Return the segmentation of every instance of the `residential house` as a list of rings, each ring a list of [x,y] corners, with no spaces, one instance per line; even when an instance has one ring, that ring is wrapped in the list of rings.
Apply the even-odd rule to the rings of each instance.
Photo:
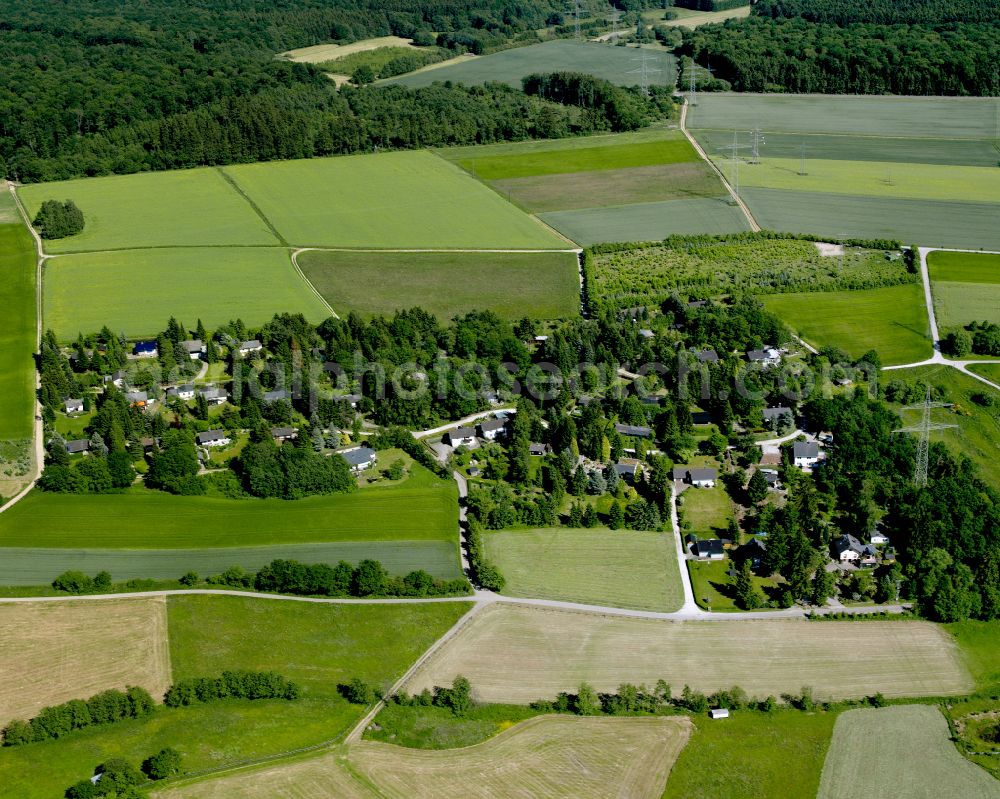
[[[780,451],[777,447],[766,447],[763,452],[759,464],[762,467],[778,467],[782,463]]]
[[[629,458],[622,458],[614,466],[615,472],[628,483],[634,483],[640,469],[640,463],[638,460]]]
[[[686,466],[674,466],[672,470],[672,477],[674,480],[687,481],[688,471]]]
[[[724,559],[725,555],[723,540],[716,538],[711,539],[699,539],[694,542],[693,547],[693,551],[696,558],[706,560],[720,560]]]
[[[842,563],[850,563],[860,560],[863,552],[863,546],[857,538],[849,534],[845,534],[834,540],[831,546],[834,557]]]
[[[655,335],[653,331],[649,329],[639,329],[638,333],[641,338],[647,339],[651,339],[655,337]]]
[[[135,391],[131,392],[127,392],[126,397],[127,400],[132,407],[144,408],[148,406],[150,402],[147,392],[143,391]]]
[[[358,446],[338,453],[348,464],[352,472],[361,472],[373,466],[377,461],[377,456],[375,450],[367,446]]]
[[[153,437],[144,437],[139,440],[139,443],[145,453],[152,450],[158,445],[158,440]]]
[[[541,443],[529,443],[529,456],[542,457],[548,454],[549,450],[548,445]]]
[[[298,439],[298,432],[296,428],[288,426],[284,426],[282,427],[275,427],[271,428],[271,432],[272,438],[276,441],[282,442],[288,440]]]
[[[696,487],[711,488],[715,486],[717,479],[717,470],[712,468],[695,468],[688,471],[688,477],[691,484]]]
[[[706,300],[695,300],[687,302],[686,307],[691,309],[704,307],[708,304]]]
[[[157,343],[154,339],[150,341],[140,341],[135,344],[133,348],[133,356],[140,358],[154,358],[158,356],[158,348]]]
[[[71,414],[82,413],[84,410],[84,403],[82,399],[75,399],[71,398],[65,400],[64,404],[65,414]]]
[[[712,417],[710,413],[703,411],[695,411],[691,413],[692,423],[695,426],[707,426],[712,424]]]
[[[613,428],[621,435],[629,437],[646,439],[652,437],[652,430],[648,427],[631,425],[616,423]]]
[[[763,349],[747,351],[748,360],[752,363],[766,367],[770,367],[778,365],[781,359],[781,355],[780,351],[773,347],[766,347]]]
[[[248,340],[242,342],[239,346],[239,353],[244,358],[248,356],[257,354],[262,352],[263,348],[262,343],[258,340]]]
[[[223,389],[216,387],[205,387],[197,390],[198,394],[206,399],[209,405],[220,405],[226,402],[228,398],[227,392]]]
[[[346,394],[332,397],[335,402],[349,404],[351,408],[356,408],[358,404],[362,399],[362,395],[358,394]]]
[[[195,396],[195,387],[189,384],[168,388],[166,391],[166,395],[171,398],[176,398],[185,401],[192,400]]]
[[[498,438],[503,436],[505,432],[507,421],[506,419],[490,419],[482,421],[478,425],[478,436],[489,441],[494,441]]]
[[[760,470],[767,482],[768,488],[775,491],[780,485],[779,475],[777,471],[773,469],[763,468]]]
[[[481,475],[481,471],[478,467],[474,466],[469,466],[468,473],[469,477],[477,478]]]
[[[231,441],[227,432],[222,429],[216,429],[196,434],[196,444],[203,446],[220,447],[229,445]]]
[[[793,461],[795,466],[802,469],[807,470],[815,465],[824,458],[818,442],[800,442],[798,441],[793,444]]]
[[[766,408],[762,410],[764,422],[770,427],[774,428],[784,424],[792,424],[794,420],[794,415],[792,409],[784,406],[780,406],[772,408]]]
[[[719,361],[719,357],[714,348],[709,348],[704,350],[694,351],[693,353],[698,361],[701,363],[714,363]]]
[[[181,348],[185,350],[191,360],[200,360],[206,353],[206,345],[201,339],[195,339],[190,341],[186,340],[180,342]]]
[[[78,440],[74,440],[66,441],[65,444],[66,449],[69,454],[74,454],[88,452],[90,448],[90,443],[88,439],[80,439]]]
[[[118,370],[110,375],[104,375],[104,382],[106,383],[110,382],[118,388],[122,388],[125,380],[127,376],[125,370]]]
[[[876,545],[886,545],[890,544],[890,537],[876,528],[870,535],[870,543]]]
[[[277,389],[270,391],[264,393],[262,399],[263,402],[268,404],[282,400],[291,400],[291,393],[284,389]]]
[[[754,571],[758,570],[761,566],[767,550],[766,544],[758,538],[752,538],[735,550],[735,559],[742,561],[746,560],[750,562],[751,567]]]
[[[877,550],[873,544],[867,544],[862,547],[860,562],[860,566],[867,568],[874,568],[878,563]]]
[[[468,427],[458,427],[445,432],[443,438],[443,442],[453,447],[463,446],[470,446],[476,443],[476,432],[474,428]]]

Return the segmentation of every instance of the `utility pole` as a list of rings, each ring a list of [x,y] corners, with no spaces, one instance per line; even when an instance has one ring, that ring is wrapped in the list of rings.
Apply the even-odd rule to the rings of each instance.
[[[733,143],[722,148],[727,149],[731,151],[731,180],[735,195],[730,204],[736,205],[740,196],[739,179],[739,156],[738,151],[751,145],[740,144],[738,140],[738,131],[734,130],[733,139]]]
[[[750,131],[752,138],[752,147],[750,163],[755,165],[760,163],[759,151],[760,145],[766,143],[762,132],[758,127]]]
[[[929,439],[931,430],[939,430],[958,427],[956,425],[935,423],[931,422],[931,410],[934,408],[951,407],[951,403],[943,403],[931,402],[931,388],[927,386],[925,400],[922,404],[904,407],[902,411],[920,410],[922,413],[921,422],[917,425],[902,428],[892,431],[896,433],[915,433],[919,434],[917,461],[914,476],[914,484],[919,487],[927,486],[928,479],[929,455]]]

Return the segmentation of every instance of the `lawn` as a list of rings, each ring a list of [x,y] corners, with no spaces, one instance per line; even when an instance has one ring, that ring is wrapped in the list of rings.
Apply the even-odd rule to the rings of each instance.
[[[734,567],[733,561],[728,558],[720,561],[686,561],[692,583],[692,588],[696,602],[702,607],[713,612],[739,612],[740,610],[736,605],[729,570]],[[767,598],[768,590],[774,587],[773,581],[755,575],[752,580]]]
[[[943,441],[955,455],[964,454],[977,464],[985,481],[1000,489],[1000,393],[977,380],[947,366],[930,366],[891,372],[883,375],[883,380],[902,380],[908,383],[927,382],[943,390],[943,401],[955,403],[955,407],[934,411],[934,421],[958,425],[954,428],[931,433],[931,441]],[[993,398],[992,407],[984,407],[971,400],[978,393]],[[907,424],[919,423],[919,414],[909,413],[903,416]]]
[[[763,128],[765,132],[811,132],[940,139],[945,131],[951,139],[992,139],[995,134],[995,101],[987,98],[861,96],[748,94],[728,93],[701,93],[698,98],[698,105],[689,111],[687,125],[691,128],[707,128],[725,130]]]
[[[315,323],[329,316],[329,310],[294,270],[287,250],[276,248],[224,248],[201,247],[135,250],[62,256],[48,260],[44,268],[44,322],[63,340],[75,339],[78,333],[98,332],[104,325],[132,336],[156,334],[172,315],[191,325],[200,318],[209,329],[239,317],[248,325],[260,325],[279,312],[303,313]]]
[[[29,185],[19,189],[19,194],[33,219],[44,199],[73,200],[85,215],[85,230],[78,235],[45,243],[46,252],[60,253],[131,248],[253,245],[276,246],[280,243],[247,201],[236,192],[216,168],[200,169],[93,178]]]
[[[967,666],[980,690],[993,690],[1000,685],[1000,621],[991,621],[987,622],[971,620],[947,625],[946,629],[954,636]]]
[[[833,732],[836,714],[823,712],[808,713],[786,710],[770,714],[736,711],[729,719],[719,722],[703,716],[695,719],[695,727],[690,740],[672,769],[663,799],[758,799],[762,797],[788,797],[792,799],[814,799],[818,787],[824,760]]]
[[[660,535],[646,532],[556,528],[536,530],[489,532],[484,537],[488,557],[495,563],[507,581],[503,593],[511,596],[563,600],[587,604],[660,611],[674,611],[680,608],[683,599],[672,533]]]
[[[941,328],[954,328],[966,325],[970,322],[985,320],[1000,324],[1000,255],[995,254],[936,251],[928,254],[927,261],[935,303],[935,311]]]
[[[33,358],[36,342],[36,299],[35,295],[36,261],[33,242],[27,230],[20,224],[0,224],[0,271],[5,277],[0,283],[0,305],[3,309],[3,324],[0,328],[0,439],[25,439],[32,436],[35,399],[35,367]]]
[[[627,141],[603,143],[588,147],[579,146],[578,140],[570,140],[575,146],[552,150],[543,150],[526,148],[504,154],[491,155],[487,146],[480,152],[472,151],[457,161],[461,167],[482,180],[494,180],[610,170],[699,161],[699,156],[679,131],[664,131],[660,140],[636,142],[631,143]]]
[[[636,59],[638,54],[634,48],[618,47],[611,45],[562,39],[511,49],[423,72],[392,79],[387,83],[415,87],[427,86],[437,81],[450,81],[467,85],[476,85],[491,81],[504,82],[521,89],[521,79],[530,74],[560,71],[584,72],[622,86],[637,86],[639,82]],[[676,79],[676,64],[673,56],[663,53],[656,62],[649,65],[660,69],[653,76],[655,82],[667,86],[673,85]]]
[[[962,756],[951,741],[948,723],[938,708],[926,705],[899,706],[850,710],[838,716],[823,771],[818,799],[891,799],[902,796],[959,796],[970,799],[995,799],[1000,796],[1000,781]]]
[[[11,720],[32,718],[44,707],[77,698],[86,698],[110,688],[123,690],[130,685],[142,686],[159,699],[171,683],[171,666],[167,643],[166,603],[163,597],[148,598],[86,602],[0,604],[0,627],[4,632],[0,639],[0,729]]]
[[[672,234],[720,234],[748,230],[748,225],[741,211],[728,203],[722,196],[711,199],[682,199],[599,208],[554,212],[539,214],[539,218],[582,246],[603,242],[659,241]]]
[[[891,697],[966,693],[974,686],[953,639],[937,625],[919,621],[815,622],[788,619],[682,622],[635,618],[499,603],[481,610],[452,638],[423,663],[405,687],[412,693],[434,685],[448,685],[458,673],[470,680],[480,701],[522,703],[576,689],[585,679],[599,691],[615,690],[623,682],[652,685],[662,678],[678,692],[686,684],[706,694],[738,684],[755,697],[798,692],[804,684],[812,687],[819,699],[863,697],[879,691]]]
[[[927,316],[922,287],[915,283],[885,288],[845,291],[771,295],[762,298],[766,308],[783,319],[813,346],[837,346],[856,359],[872,348],[877,351],[884,364],[891,365],[923,360],[932,354]]]
[[[561,249],[567,245],[556,236],[453,165],[425,150],[233,166],[224,168],[287,241],[303,246],[391,249],[396,248],[487,249]]]
[[[497,180],[491,183],[494,189],[521,207],[532,212],[541,212],[600,207],[678,199],[705,198],[718,197],[723,189],[718,177],[705,162],[687,162],[660,166],[649,166]]]
[[[444,320],[475,310],[492,310],[507,319],[571,317],[578,314],[580,301],[577,256],[571,253],[396,253],[316,250],[300,253],[296,259],[305,276],[341,316],[353,311],[365,316],[391,315],[397,310],[418,306]]]
[[[987,363],[985,364],[976,364],[969,367],[972,371],[1000,385],[1000,364],[993,364]]]
[[[359,717],[363,708],[349,705],[337,694],[337,684],[358,675],[374,684],[389,685],[469,607],[465,602],[414,606],[330,606],[228,597],[197,596],[172,598],[168,606],[170,642],[174,679],[198,675],[216,675],[225,669],[273,669],[301,684],[304,697],[297,701],[225,701],[172,710],[161,709],[148,719],[77,732],[63,739],[4,751],[0,761],[0,784],[7,786],[10,796],[31,799],[60,795],[67,786],[90,775],[96,765],[111,756],[124,756],[135,762],[167,745],[182,753],[185,771],[218,768],[341,737]]]
[[[910,163],[809,159],[806,164],[806,175],[799,174],[800,162],[795,158],[776,158],[767,154],[758,165],[741,165],[739,179],[741,187],[879,197],[979,203],[1000,203],[1000,171],[995,164],[989,167]],[[732,182],[731,167],[724,155],[715,155],[712,160]],[[1000,219],[1000,206],[996,206],[996,212]]]
[[[236,796],[251,798],[295,795],[298,799],[326,799],[333,796],[349,799],[408,799],[415,797],[466,797],[470,799],[540,797],[551,799],[603,799],[613,795],[635,799],[659,799],[673,763],[689,738],[690,721],[680,718],[585,718],[565,716],[547,716],[530,719],[477,746],[440,751],[411,749],[365,740],[326,755],[157,792],[158,799],[221,799]]]
[[[918,245],[942,247],[1000,249],[1000,227],[997,223],[1000,207],[995,203],[980,203],[920,200],[757,188],[741,188],[741,195],[760,225],[765,228],[809,233],[833,237],[891,238]]]
[[[681,493],[678,504],[685,522],[689,523],[689,530],[700,537],[724,537],[727,533],[730,520],[734,518],[732,502],[720,484],[712,488],[702,488],[690,487]]]

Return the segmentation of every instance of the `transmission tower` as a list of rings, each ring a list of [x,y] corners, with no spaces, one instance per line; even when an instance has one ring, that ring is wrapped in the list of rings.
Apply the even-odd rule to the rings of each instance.
[[[919,435],[917,461],[914,477],[914,484],[919,487],[926,486],[928,481],[929,449],[929,440],[931,431],[958,427],[957,425],[936,423],[931,421],[931,410],[934,408],[951,407],[951,403],[943,403],[931,402],[931,390],[929,385],[926,390],[926,397],[922,404],[904,407],[903,411],[921,410],[922,414],[921,422],[917,425],[902,428],[892,431],[896,433],[915,433]]]
[[[582,15],[582,11],[580,3],[580,0],[574,0],[572,7],[569,12],[573,18],[574,22],[574,35],[576,39],[581,39],[581,29],[580,20]]]
[[[697,105],[696,82],[696,72],[697,66],[693,56],[690,60],[689,89],[689,105],[693,107]],[[711,76],[712,72],[710,65],[705,69],[709,76]]]
[[[740,144],[738,140],[738,131],[734,130],[733,139],[733,143],[722,148],[731,151],[731,179],[735,195],[731,202],[733,205],[738,204],[738,198],[740,193],[739,184],[739,150],[751,146],[746,144]]]
[[[618,37],[619,36],[617,26],[622,14],[623,13],[615,8],[605,19],[610,22],[611,22],[612,28],[611,36],[609,40],[613,43],[617,43]]]
[[[755,165],[760,163],[759,151],[760,145],[765,144],[764,136],[762,132],[758,127],[750,131],[752,138],[752,146],[750,163]]]
[[[630,70],[628,74],[639,74],[640,78],[640,90],[644,96],[649,96],[650,75],[662,71],[658,68],[649,66],[650,63],[656,63],[659,59],[654,55],[644,50],[640,57],[633,59],[635,61],[640,62],[640,66],[636,69]]]

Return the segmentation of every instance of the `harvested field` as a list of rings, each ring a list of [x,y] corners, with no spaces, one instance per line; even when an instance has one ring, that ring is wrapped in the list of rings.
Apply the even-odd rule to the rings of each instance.
[[[728,204],[726,198],[718,197],[710,199],[675,200],[600,208],[545,213],[538,215],[541,219],[564,235],[583,246],[604,242],[658,241],[672,234],[695,234],[700,233],[719,234],[749,230],[747,221],[739,209]]]
[[[717,177],[707,164],[700,162],[613,169],[569,174],[527,177],[498,180],[491,183],[494,189],[530,212],[541,212],[600,207],[676,199],[715,197],[719,195],[721,185]]]
[[[438,799],[608,799],[657,799],[661,796],[669,771],[690,735],[690,721],[680,718],[583,718],[548,716],[528,720],[490,740],[468,748],[437,751],[417,750],[368,741],[352,745],[324,757],[235,775],[155,793],[157,799],[221,799],[232,796],[301,799],[322,799],[333,796],[355,799],[431,797]]]
[[[439,68],[392,79],[388,83],[414,87],[426,86],[436,81],[451,81],[468,85],[478,85],[490,81],[500,81],[521,89],[521,79],[529,74],[562,71],[584,72],[623,86],[636,86],[639,82],[635,69],[636,49],[596,43],[560,39],[524,47],[519,47],[472,59],[460,64],[451,62]],[[657,82],[672,86],[676,78],[676,63],[673,56],[663,53],[658,64],[650,64],[662,70],[656,76]]]
[[[838,717],[822,774],[818,799],[894,799],[899,796],[914,799],[933,799],[944,796],[962,797],[966,799],[997,799],[1000,795],[1000,781],[962,756],[952,743],[946,719],[937,707],[924,705],[905,705],[877,709],[871,708],[846,711]]]
[[[698,105],[690,111],[687,120],[688,127],[724,130],[749,130],[759,126],[767,132],[807,132],[940,139],[943,130],[953,139],[992,139],[995,131],[995,101],[989,98],[804,95],[769,95],[733,93],[702,93],[698,98]]]
[[[679,610],[683,598],[673,536],[645,532],[558,528],[537,530],[488,532],[483,536],[487,554],[506,578],[505,595],[553,599],[608,606],[661,611]]]
[[[468,677],[479,700],[522,703],[576,689],[585,680],[601,691],[615,690],[621,682],[653,684],[662,678],[675,687],[686,685],[706,693],[738,684],[753,696],[780,695],[810,685],[819,699],[859,697],[880,691],[888,697],[963,693],[974,687],[952,639],[936,625],[922,622],[810,622],[803,620],[712,622],[671,622],[502,604],[485,608],[417,671],[406,688],[413,693],[435,685],[448,685],[458,673]]]
[[[341,58],[356,53],[388,47],[411,47],[411,40],[395,36],[386,36],[362,40],[346,44],[324,44],[291,50],[280,54],[280,58],[301,63],[321,63]]]
[[[370,251],[316,251],[299,253],[297,261],[305,276],[339,314],[345,316],[353,310],[364,316],[391,316],[395,311],[418,306],[444,320],[475,310],[492,310],[505,319],[574,317],[579,311],[579,284],[577,256],[572,253],[494,253],[487,252],[421,253],[397,253]]]
[[[143,686],[155,697],[161,697],[172,681],[167,639],[166,600],[162,597],[134,599],[53,603],[49,602],[0,604],[0,725],[16,718],[30,718],[44,707],[77,698],[84,699],[109,688],[123,689],[129,685]]]

